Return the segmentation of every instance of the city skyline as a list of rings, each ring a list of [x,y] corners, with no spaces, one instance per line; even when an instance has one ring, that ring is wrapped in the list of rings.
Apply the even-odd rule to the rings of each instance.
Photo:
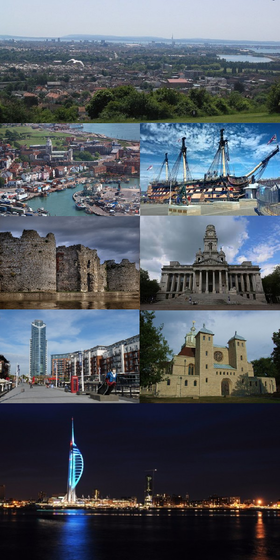
[[[280,451],[276,435],[278,409],[269,404],[245,406],[239,404],[226,407],[222,405],[162,405],[158,407],[143,404],[137,407],[119,407],[117,418],[113,407],[98,407],[98,413],[84,405],[75,405],[75,428],[77,440],[87,466],[79,483],[78,497],[91,495],[94,489],[98,489],[103,497],[137,496],[138,501],[143,502],[146,472],[156,468],[154,494],[189,494],[191,500],[202,499],[214,494],[221,496],[240,496],[242,501],[248,499],[279,500],[278,468],[280,457]],[[2,437],[3,460],[0,469],[0,483],[6,485],[6,498],[25,499],[37,498],[38,492],[45,491],[48,496],[64,494],[67,475],[67,461],[69,430],[73,409],[72,405],[41,407],[35,405],[28,407],[16,406],[9,410],[0,409],[0,419],[9,425],[9,431],[5,430]]]
[[[220,0],[201,0],[195,4],[190,0],[174,0],[171,11],[168,3],[163,4],[160,0],[143,0],[140,6],[136,1],[132,3],[127,0],[122,0],[117,4],[110,0],[106,10],[98,12],[98,20],[96,20],[96,11],[100,6],[94,1],[89,4],[85,0],[81,0],[78,11],[74,0],[61,0],[59,7],[53,0],[49,0],[48,9],[42,22],[35,0],[28,0],[28,19],[24,18],[26,7],[18,0],[13,0],[5,7],[0,28],[0,34],[19,36],[62,37],[69,34],[111,34],[117,36],[153,36],[164,37],[191,38],[244,40],[275,41],[279,40],[278,23],[280,12],[279,2],[271,0],[247,0],[246,4],[241,0],[229,0],[226,4]],[[52,18],[55,9],[56,19]],[[13,18],[16,12],[17,18]]]
[[[139,310],[50,310],[37,312],[36,310],[0,310],[0,351],[11,363],[11,375],[15,374],[17,364],[20,364],[20,374],[28,375],[29,369],[29,354],[30,324],[36,319],[43,320],[47,326],[48,332],[48,375],[50,372],[51,362],[50,358],[51,354],[59,354],[87,349],[97,345],[107,345],[112,344],[119,340],[126,339],[139,333]]]

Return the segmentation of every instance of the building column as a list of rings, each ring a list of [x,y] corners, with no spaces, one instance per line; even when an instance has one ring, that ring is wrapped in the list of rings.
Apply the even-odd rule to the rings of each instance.
[[[206,286],[205,293],[209,293],[208,280],[208,270],[206,270]]]
[[[177,293],[181,291],[180,289],[181,283],[181,274],[178,274],[178,278],[177,287],[176,291]]]
[[[238,276],[239,275],[235,274],[235,285],[237,293],[239,292],[239,289]]]
[[[222,293],[222,272],[223,271],[219,270],[219,293]]]
[[[228,272],[226,269],[226,293],[228,293],[229,289],[229,281]]]
[[[200,270],[199,273],[199,293],[202,293],[202,270]]]
[[[184,292],[186,288],[187,278],[187,274],[184,274],[183,283],[183,292]]]
[[[189,274],[189,286],[188,286],[191,291],[193,288],[192,283],[193,279],[193,275],[191,274]]]
[[[256,292],[256,279],[255,274],[252,274],[252,281],[253,291]]]
[[[174,273],[172,276],[171,288],[170,291],[173,292],[174,290],[176,278]]]
[[[197,292],[196,279],[196,273],[194,270],[193,275],[193,293],[196,293]]]
[[[233,288],[233,278],[231,273],[229,276],[230,290]]]
[[[212,273],[213,277],[213,288],[212,292],[215,293],[216,293],[215,277],[215,271],[214,269]]]
[[[244,294],[245,289],[244,282],[244,276],[245,275],[241,274],[241,290]]]
[[[246,286],[247,290],[250,294],[251,291],[250,284],[249,274],[247,272],[246,277]]]

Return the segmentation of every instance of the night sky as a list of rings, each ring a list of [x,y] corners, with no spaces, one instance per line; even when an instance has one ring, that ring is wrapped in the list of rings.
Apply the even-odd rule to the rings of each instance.
[[[197,404],[190,405],[178,404],[156,405],[142,404],[133,406],[109,405],[52,405],[16,405],[9,407],[2,406],[0,410],[1,440],[2,459],[0,469],[0,484],[6,484],[6,498],[36,498],[41,489],[50,495],[66,493],[69,442],[71,437],[71,416],[75,422],[75,441],[84,458],[85,470],[77,489],[78,496],[91,494],[94,488],[99,488],[103,497],[137,496],[142,502],[146,470],[158,468],[155,478],[155,493],[190,494],[190,499],[204,498],[212,494],[238,496],[242,498],[261,498],[269,500],[280,498],[279,479],[280,451],[277,428],[279,416],[279,405]]]

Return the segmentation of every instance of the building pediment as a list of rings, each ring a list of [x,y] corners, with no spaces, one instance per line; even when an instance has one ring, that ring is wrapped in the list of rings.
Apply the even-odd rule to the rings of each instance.
[[[213,258],[208,258],[204,259],[200,262],[198,262],[194,263],[195,268],[196,267],[201,265],[205,266],[206,265],[217,265],[215,266],[227,265],[226,261],[221,261],[212,257]]]

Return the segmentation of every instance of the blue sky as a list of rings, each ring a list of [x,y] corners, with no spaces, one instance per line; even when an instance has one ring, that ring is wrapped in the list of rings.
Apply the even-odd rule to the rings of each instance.
[[[280,4],[278,0],[210,0],[175,0],[171,3],[160,0],[142,0],[141,3],[135,0],[108,0],[104,6],[98,0],[80,0],[77,4],[76,0],[48,0],[43,12],[38,8],[38,0],[29,0],[25,3],[20,0],[12,0],[5,2],[1,0],[2,7],[1,14],[0,33],[27,36],[51,36],[58,37],[72,33],[126,35],[171,37],[173,33],[175,38],[204,38],[279,41]]]
[[[209,168],[212,162],[218,147],[221,127],[225,129],[224,136],[228,140],[230,160],[229,164],[231,173],[237,176],[245,174],[250,171],[272,151],[276,148],[277,142],[268,143],[272,137],[276,134],[278,142],[280,142],[280,124],[215,124],[211,123],[203,124],[198,123],[184,124],[175,124],[161,123],[159,124],[141,124],[141,167],[140,171],[141,191],[145,190],[149,182],[157,177],[166,152],[168,153],[169,165],[171,170],[177,158],[181,147],[181,137],[186,136],[187,156],[190,169],[193,178],[202,178]],[[270,161],[263,177],[280,177],[280,155],[276,154]],[[147,169],[150,165],[154,166],[151,170]],[[180,172],[182,177],[182,168]]]
[[[273,271],[276,265],[280,264],[280,220],[276,217],[243,217],[217,216],[181,217],[156,216],[152,217],[141,216],[140,237],[140,260],[141,268],[149,271],[150,278],[160,280],[161,267],[172,261],[177,261],[183,264],[192,264],[199,248],[203,249],[203,239],[207,225],[211,224],[215,226],[218,239],[218,248],[222,247],[226,255],[227,263],[232,264],[240,264],[244,261],[250,261],[261,268],[261,275],[265,276]]]
[[[46,325],[48,345],[48,371],[50,371],[50,363],[49,358],[51,354],[71,352],[78,350],[84,350],[99,345],[108,345],[128,337],[139,334],[139,314],[138,310],[58,310],[50,310],[37,312],[36,310],[0,310],[0,351],[11,363],[11,374],[15,373],[17,363],[19,362],[22,374],[29,372],[29,344],[31,333],[31,323],[35,320],[43,320]]]
[[[157,326],[164,325],[163,330],[163,334],[175,354],[179,352],[184,341],[185,336],[192,326],[192,321],[195,321],[195,327],[197,331],[202,328],[203,324],[214,333],[214,345],[226,346],[230,338],[234,335],[236,331],[247,340],[247,353],[248,361],[270,356],[274,346],[272,340],[273,332],[277,332],[280,328],[280,312],[276,311],[190,311],[172,311],[157,311],[154,323]]]

